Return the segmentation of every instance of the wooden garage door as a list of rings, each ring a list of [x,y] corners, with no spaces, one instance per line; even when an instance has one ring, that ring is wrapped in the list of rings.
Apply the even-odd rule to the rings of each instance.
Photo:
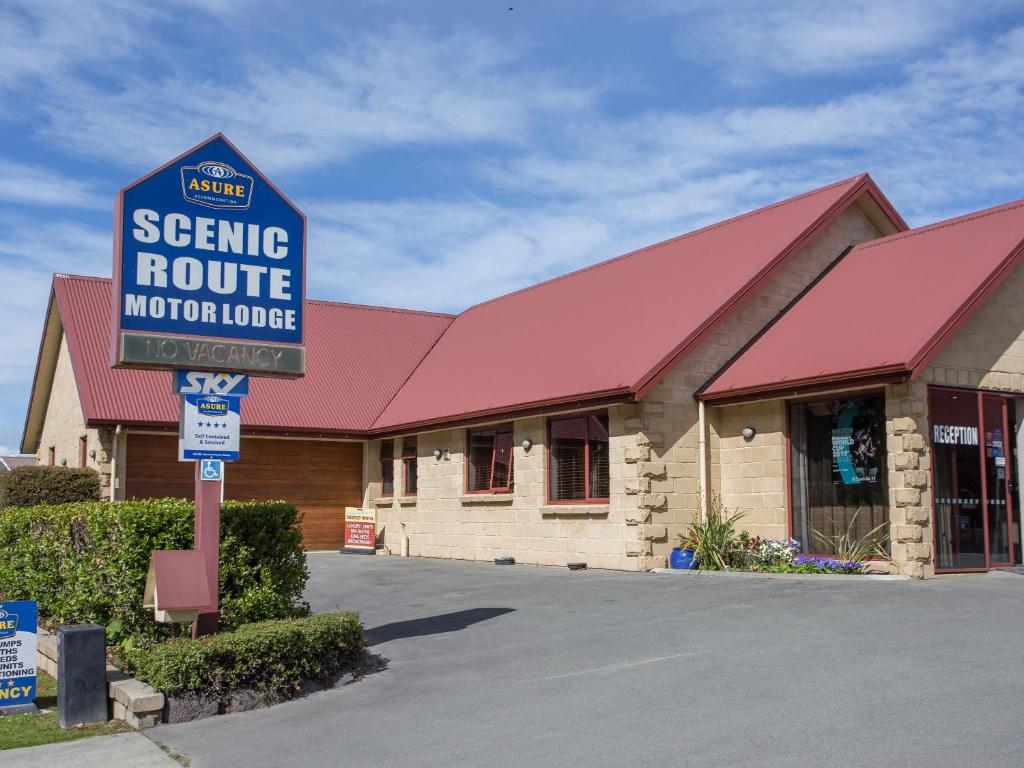
[[[241,461],[227,465],[225,475],[225,498],[240,500],[284,499],[298,506],[304,514],[302,528],[306,549],[339,549],[343,544],[344,507],[361,505],[362,444],[325,441],[243,438],[241,445]],[[194,490],[194,464],[177,461],[177,436],[168,435],[128,434],[125,482],[125,498],[170,497],[192,498]]]

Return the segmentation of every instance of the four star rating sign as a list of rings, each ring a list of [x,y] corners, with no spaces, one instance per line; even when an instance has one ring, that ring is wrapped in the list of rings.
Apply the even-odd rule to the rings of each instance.
[[[175,376],[175,391],[181,398],[181,410],[179,426],[179,461],[205,460],[238,461],[240,453],[241,398],[248,393],[248,376],[241,374],[230,374],[195,371],[176,371]]]

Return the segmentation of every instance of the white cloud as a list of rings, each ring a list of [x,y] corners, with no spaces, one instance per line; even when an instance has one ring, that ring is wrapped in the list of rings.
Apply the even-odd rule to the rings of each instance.
[[[59,174],[42,166],[12,161],[0,158],[0,201],[32,205],[53,206],[72,208],[105,208],[110,206],[110,201],[94,192],[90,185],[86,182]]]
[[[597,128],[575,125],[571,150],[537,150],[503,162],[490,162],[482,170],[492,182],[519,191],[542,188],[568,199],[600,201],[613,196],[635,221],[659,209],[647,206],[648,199],[678,199],[681,205],[701,206],[702,197],[686,193],[688,185],[716,176],[726,185],[730,174],[757,167],[763,177],[776,176],[808,186],[866,170],[872,171],[908,217],[919,220],[952,214],[965,196],[1020,195],[1024,169],[1006,158],[1024,156],[1024,136],[1018,129],[1024,114],[1024,26],[990,40],[957,43],[940,54],[908,66],[898,82],[803,105],[784,104],[690,112],[664,109],[618,121],[605,121]],[[743,202],[742,185],[736,188],[735,203]],[[781,190],[796,192],[801,188],[779,184]]]
[[[88,63],[108,60],[138,48],[144,42],[136,33],[140,25],[155,17],[155,12],[145,4],[126,0],[109,0],[82,2],[75,0],[35,0],[31,3],[0,3],[0,50],[4,51],[4,63],[0,71],[0,87],[8,87],[37,82]]]
[[[957,0],[793,0],[783,3],[767,3],[751,0],[712,3],[667,1],[631,6],[678,19],[677,46],[684,55],[697,59],[709,59],[739,82],[761,83],[771,74],[798,75],[857,71],[867,67],[898,62],[944,40],[947,36],[1014,7],[1012,0],[980,0],[968,3]]]
[[[43,99],[47,123],[41,132],[71,151],[135,165],[151,165],[221,129],[242,146],[257,162],[272,171],[320,167],[372,149],[428,143],[452,145],[469,142],[520,143],[538,117],[580,109],[589,104],[591,93],[560,84],[545,74],[505,67],[511,62],[509,48],[484,37],[465,35],[439,37],[420,30],[399,28],[384,36],[355,36],[301,64],[285,66],[271,58],[239,60],[239,82],[212,82],[192,76],[170,75],[164,78],[125,74],[114,89],[69,79],[58,83]]]

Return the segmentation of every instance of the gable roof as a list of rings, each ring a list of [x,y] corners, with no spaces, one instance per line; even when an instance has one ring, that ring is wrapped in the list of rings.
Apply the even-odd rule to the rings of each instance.
[[[243,429],[254,431],[338,434],[363,434],[452,320],[452,315],[318,301],[306,301],[308,366],[304,378],[291,381],[253,377],[242,411]],[[63,326],[86,422],[90,427],[102,424],[140,424],[170,426],[178,424],[178,397],[172,394],[170,374],[166,372],[110,368],[108,353],[112,280],[59,274],[54,277],[52,299],[21,449],[34,451],[45,414],[50,384],[39,385],[48,370],[50,382],[60,347],[60,331]]]
[[[865,173],[470,308],[458,316],[318,301],[307,301],[307,374],[297,381],[254,378],[241,415],[245,431],[353,436],[389,433],[555,406],[574,407],[641,397],[764,281],[851,205],[860,205],[882,231],[900,231],[907,226]],[[108,353],[112,285],[109,279],[55,275],[21,449],[31,451],[37,447],[62,338],[66,338],[86,424],[175,426],[179,408],[166,372],[109,368]]]
[[[885,380],[906,379],[920,374],[952,336],[1024,257],[1024,199],[858,245],[801,297],[702,389],[698,397],[710,401],[737,400],[782,395],[835,385],[854,386]]]
[[[780,266],[859,198],[889,232],[907,228],[866,173],[531,287],[473,307],[459,315],[374,424],[375,429],[389,431],[564,404],[572,407],[612,397],[627,399],[642,396]]]

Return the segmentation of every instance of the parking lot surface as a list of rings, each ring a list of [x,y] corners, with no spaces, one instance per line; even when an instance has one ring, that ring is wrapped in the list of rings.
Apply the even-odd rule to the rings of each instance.
[[[149,735],[190,758],[193,768],[269,766],[666,766],[943,766],[998,767],[1024,765],[1024,729],[1018,708],[1024,686],[1024,577],[1008,574],[953,577],[924,582],[774,580],[723,576],[678,577],[397,558],[313,554],[307,596],[315,611],[359,610],[374,650],[388,658],[388,668],[352,684],[263,710],[156,728]]]

